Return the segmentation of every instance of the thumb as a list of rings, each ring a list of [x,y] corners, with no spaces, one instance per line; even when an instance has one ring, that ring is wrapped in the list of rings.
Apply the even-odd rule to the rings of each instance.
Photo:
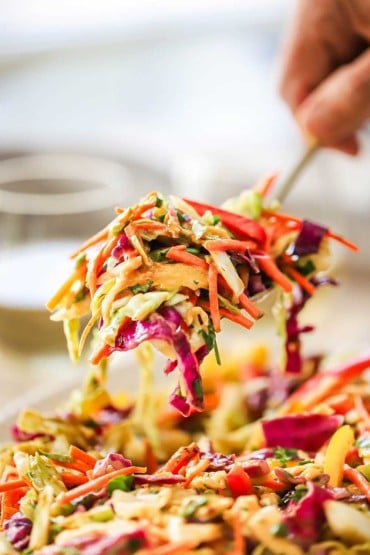
[[[345,150],[342,146],[350,144],[356,145],[355,134],[370,117],[370,48],[354,61],[336,70],[319,85],[302,103],[296,111],[296,116],[305,133],[313,136],[325,145]]]

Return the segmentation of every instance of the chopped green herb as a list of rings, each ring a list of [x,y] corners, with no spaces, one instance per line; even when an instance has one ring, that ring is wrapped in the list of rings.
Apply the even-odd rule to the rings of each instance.
[[[193,384],[195,392],[198,397],[202,397],[203,395],[203,389],[202,384],[200,380],[201,379],[196,379]]]
[[[186,219],[184,215],[181,211],[177,210],[177,216],[179,223],[183,223],[186,222]]]
[[[200,253],[200,249],[199,249],[195,247],[188,247],[187,249],[186,247],[186,252],[191,253],[189,254],[199,255]]]
[[[305,276],[310,274],[316,270],[315,264],[311,261],[313,260],[307,260],[306,262],[302,264],[302,263],[297,265],[297,269],[301,275]]]
[[[285,448],[279,446],[279,447],[275,448],[274,451],[274,458],[279,461],[282,465],[284,467],[285,467],[287,462],[298,458],[298,453],[297,449],[291,448]]]
[[[142,542],[141,538],[137,538],[133,537],[134,538],[129,538],[126,542],[126,550],[131,553],[134,553],[139,550],[142,546]]]
[[[165,219],[166,215],[167,214],[161,214],[157,216],[158,221],[161,223],[163,223]]]
[[[221,360],[219,351],[216,338],[216,334],[212,323],[210,319],[209,321],[208,326],[208,334],[204,329],[200,330],[200,334],[201,334],[204,340],[209,352],[213,350],[214,350],[217,364],[219,365],[221,364]]]
[[[143,293],[147,293],[150,289],[151,285],[152,287],[153,281],[151,280],[146,280],[148,281],[144,284],[137,284],[130,287],[129,288],[133,294]]]
[[[162,261],[166,260],[166,255],[169,249],[167,248],[165,249],[161,249],[155,250],[150,252],[150,256],[153,261],[158,262],[164,262]]]
[[[213,215],[213,223],[214,225],[218,224],[221,220],[220,216],[216,215]]]
[[[309,464],[314,462],[314,460],[312,459],[304,459],[306,460],[299,461],[298,464],[299,465],[301,466]]]
[[[196,496],[198,497],[192,499],[182,507],[180,508],[179,515],[180,516],[187,519],[193,517],[199,507],[205,506],[209,500],[203,495]]]
[[[163,203],[163,199],[159,197],[157,197],[155,205],[155,207],[159,208],[162,207]]]
[[[107,493],[112,496],[113,491],[116,490],[120,490],[126,492],[132,491],[134,488],[134,478],[131,474],[127,476],[118,476],[109,481],[107,487]]]

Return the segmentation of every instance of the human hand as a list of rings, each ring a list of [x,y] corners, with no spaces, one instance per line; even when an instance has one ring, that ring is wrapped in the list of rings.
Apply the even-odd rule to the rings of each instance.
[[[293,112],[304,133],[317,139],[323,144],[353,155],[357,154],[359,148],[357,132],[370,117],[370,0],[299,0],[297,10],[284,44],[280,84],[281,93]]]

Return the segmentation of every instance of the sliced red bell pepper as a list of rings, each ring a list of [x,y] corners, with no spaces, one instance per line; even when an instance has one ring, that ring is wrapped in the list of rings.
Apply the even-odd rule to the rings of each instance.
[[[298,411],[309,410],[335,393],[342,387],[361,375],[366,369],[370,368],[370,353],[365,353],[365,355],[336,369],[324,371],[316,374],[301,385],[287,400],[281,412],[285,414]]]
[[[191,206],[202,216],[208,209],[214,215],[219,216],[224,226],[228,228],[235,236],[241,238],[252,239],[256,241],[262,249],[264,248],[267,236],[265,231],[261,225],[257,222],[244,216],[217,207],[210,204],[201,203],[188,199],[183,199]]]
[[[228,473],[226,478],[227,484],[233,497],[238,497],[242,495],[249,495],[255,492],[254,490],[252,482],[248,474],[244,470],[241,466],[235,465],[229,473]]]

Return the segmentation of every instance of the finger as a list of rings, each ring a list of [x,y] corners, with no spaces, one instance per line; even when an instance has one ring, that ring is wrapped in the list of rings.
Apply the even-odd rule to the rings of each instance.
[[[283,45],[280,78],[280,93],[294,112],[301,103],[312,90],[339,65],[352,59],[358,52],[360,41],[348,23],[348,15],[335,0],[301,0],[298,5],[297,11],[287,34],[285,45]]]
[[[355,156],[359,153],[360,149],[359,143],[356,137],[354,136],[353,136],[337,143],[329,146],[332,148],[339,151],[351,156]]]
[[[370,48],[352,63],[337,70],[328,77],[315,91],[311,93],[296,111],[296,117],[305,132],[312,135],[325,145],[334,145],[347,142],[349,138],[355,136],[357,132],[370,117]],[[351,146],[346,146],[354,151],[354,142]]]

